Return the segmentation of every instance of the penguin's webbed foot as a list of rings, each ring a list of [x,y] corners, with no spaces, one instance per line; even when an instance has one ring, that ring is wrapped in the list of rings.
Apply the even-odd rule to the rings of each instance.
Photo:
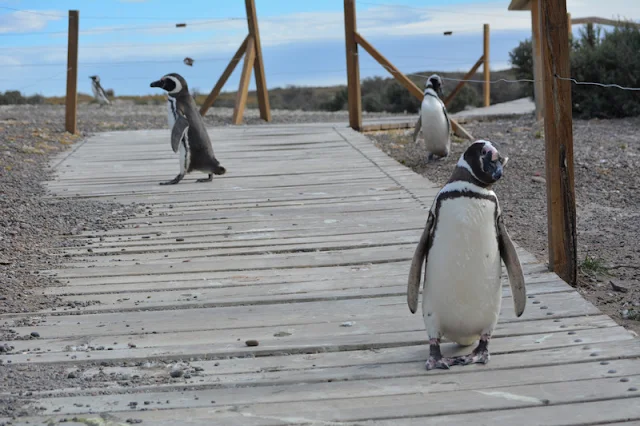
[[[481,364],[487,364],[490,359],[490,355],[488,349],[488,343],[491,335],[483,334],[479,342],[477,347],[468,355],[461,356],[453,358],[453,365],[467,365],[476,363]]]
[[[449,369],[452,364],[453,359],[449,358],[444,358],[441,353],[440,348],[440,343],[439,339],[429,339],[430,347],[430,355],[428,359],[425,364],[426,370],[439,369]]]
[[[173,179],[169,181],[158,183],[161,185],[173,185],[179,183],[184,177],[184,175],[183,174],[179,174]]]
[[[197,183],[211,182],[213,177],[213,174],[210,173],[208,176],[208,178],[205,178],[197,179],[196,182]]]

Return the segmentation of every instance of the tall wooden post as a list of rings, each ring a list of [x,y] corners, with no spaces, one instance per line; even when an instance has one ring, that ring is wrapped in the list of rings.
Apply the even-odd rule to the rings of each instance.
[[[241,124],[245,107],[248,95],[248,89],[251,77],[251,71],[255,63],[255,46],[254,39],[250,35],[247,39],[247,44],[243,67],[240,79],[239,86],[236,96],[236,100],[232,120],[233,124]]]
[[[260,112],[260,117],[267,122],[271,121],[271,117],[270,106],[266,81],[262,51],[256,10],[254,0],[245,0],[246,9],[249,31],[249,36],[253,38],[255,50],[254,73],[255,71],[257,94]]]
[[[490,78],[490,28],[489,24],[484,24],[484,51],[483,56],[484,62],[483,66],[484,78],[484,106],[486,107],[490,106],[490,85],[491,87]]]
[[[536,120],[541,120],[543,117],[544,102],[543,97],[543,87],[542,76],[543,62],[541,54],[541,40],[540,33],[541,29],[540,16],[540,0],[531,0],[532,35],[533,72],[534,82],[534,97],[536,109]]]
[[[69,10],[68,39],[67,79],[66,86],[66,92],[65,127],[66,131],[74,135],[77,130],[77,96],[78,52],[79,15],[79,10]]]
[[[355,0],[344,0],[345,33],[346,47],[347,78],[348,82],[348,99],[349,119],[350,127],[359,131],[362,127],[361,94],[359,69],[358,46],[355,38],[356,28],[356,21]]]
[[[577,271],[577,245],[574,176],[571,89],[571,82],[556,77],[570,78],[569,50],[567,22],[566,0],[541,0],[541,15],[542,55],[544,59],[543,74],[544,80],[546,168],[548,225],[549,263],[550,269],[571,285],[576,285]]]

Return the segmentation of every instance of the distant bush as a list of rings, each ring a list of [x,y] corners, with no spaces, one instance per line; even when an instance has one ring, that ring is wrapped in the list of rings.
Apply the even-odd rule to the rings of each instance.
[[[580,29],[579,37],[571,39],[571,76],[577,80],[604,83],[613,83],[629,87],[640,87],[640,29],[623,22],[608,32],[589,24]],[[608,118],[634,116],[640,115],[640,97],[637,92],[617,89],[572,84],[573,115],[580,118]],[[533,78],[533,65],[531,41],[525,40],[509,54],[518,78]],[[532,93],[534,85],[530,84],[528,90]]]
[[[42,95],[34,95],[26,97],[22,95],[20,91],[7,91],[5,93],[0,92],[0,105],[23,104],[31,104],[35,105],[44,103],[45,99]]]

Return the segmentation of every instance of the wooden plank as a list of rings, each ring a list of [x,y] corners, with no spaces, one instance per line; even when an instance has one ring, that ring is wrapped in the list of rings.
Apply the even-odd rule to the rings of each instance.
[[[256,81],[256,89],[260,113],[260,117],[267,122],[271,121],[271,113],[264,66],[264,59],[262,53],[260,35],[256,9],[254,0],[245,0],[246,12],[249,31],[249,36],[254,40],[255,54],[254,69]]]
[[[222,89],[233,72],[244,54],[245,54],[249,36],[247,36],[243,41],[218,80],[216,84],[204,102],[200,109],[200,113],[203,117],[208,110],[214,103]]]
[[[444,100],[445,106],[449,107],[452,101],[466,83],[466,81],[472,78],[475,74],[479,68],[484,62],[484,55],[478,59],[478,60],[470,70],[462,79]]]
[[[66,84],[65,113],[65,130],[73,135],[77,132],[77,97],[78,51],[79,19],[79,10],[69,10],[68,37],[67,78]]]
[[[237,92],[233,115],[232,119],[232,123],[237,125],[242,123],[244,111],[246,103],[251,75],[251,71],[254,65],[255,57],[255,43],[252,37],[248,36],[243,68],[240,79],[239,87]]]
[[[490,106],[490,93],[491,89],[490,72],[490,24],[483,24],[483,66],[484,88],[483,94],[484,96],[484,106],[486,107]]]
[[[355,0],[344,0],[345,37],[346,49],[347,78],[349,121],[350,127],[355,130],[360,130],[362,127],[362,115],[361,94],[358,51],[358,46],[355,38],[357,25],[356,15]]]
[[[547,195],[548,239],[549,264],[551,269],[570,284],[575,286],[577,282],[577,242],[574,176],[571,89],[571,82],[556,77],[570,78],[569,47],[566,14],[566,0],[541,0],[542,52],[544,60],[545,139]]]
[[[542,42],[540,33],[541,29],[540,12],[540,0],[531,0],[532,37],[533,70],[534,84],[534,97],[536,108],[536,120],[540,120],[543,118],[544,104],[543,98],[544,94],[543,83],[542,79],[543,73],[543,61],[541,51],[541,44]]]
[[[570,18],[570,14],[568,14],[572,24],[595,24],[613,26],[621,26],[628,25],[636,28],[640,28],[640,23],[629,21],[616,20],[599,17]]]

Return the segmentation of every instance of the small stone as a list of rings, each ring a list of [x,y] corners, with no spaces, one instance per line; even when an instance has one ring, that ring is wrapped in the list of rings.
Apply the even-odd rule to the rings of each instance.
[[[627,378],[622,378],[621,377],[620,382],[627,382],[630,380]]]
[[[183,370],[179,369],[172,369],[170,372],[170,376],[173,378],[178,378],[182,376],[183,374]]]
[[[258,344],[260,343],[256,340],[252,339],[250,340],[248,340],[245,342],[246,346],[253,347],[260,345]]]
[[[630,391],[634,392],[638,390],[637,389],[636,387],[631,387],[627,390]]]
[[[612,370],[608,370],[608,374],[615,374],[616,372],[616,370],[614,369],[610,369]]]
[[[274,337],[282,337],[291,336],[291,333],[286,332],[282,331],[277,333],[276,334],[275,332]]]
[[[129,342],[128,344],[129,348],[135,348],[137,347],[136,344]]]
[[[77,378],[77,376],[76,372],[72,372],[74,371],[70,372],[69,372],[67,376],[68,379],[73,379]]]
[[[346,321],[348,322],[344,322],[340,324],[340,327],[351,327],[356,323],[352,321]]]
[[[179,242],[183,242],[184,240],[184,238],[176,238],[176,241]]]
[[[534,182],[544,184],[546,183],[546,180],[544,178],[537,176],[532,176],[531,180]]]
[[[39,333],[34,331],[35,332],[31,332],[30,335],[35,338],[39,338],[40,336],[40,334]]]

